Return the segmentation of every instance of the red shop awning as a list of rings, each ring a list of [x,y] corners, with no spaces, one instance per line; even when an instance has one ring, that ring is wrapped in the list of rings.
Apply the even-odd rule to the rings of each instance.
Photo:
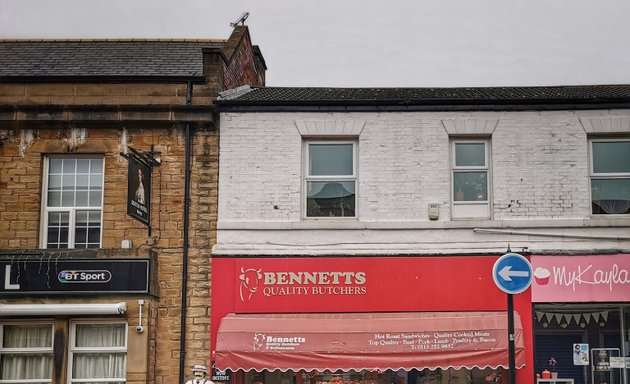
[[[441,368],[508,367],[508,337],[506,312],[417,312],[413,313],[348,313],[326,314],[230,314],[223,318],[218,329],[215,360],[217,369],[244,370],[315,370],[406,369]],[[519,315],[515,313],[515,336],[516,365],[519,369],[525,365],[522,324]]]

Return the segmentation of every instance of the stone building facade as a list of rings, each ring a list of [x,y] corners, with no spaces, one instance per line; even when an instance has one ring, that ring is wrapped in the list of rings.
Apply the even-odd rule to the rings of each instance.
[[[218,91],[245,84],[264,86],[266,65],[259,49],[252,43],[247,26],[237,26],[227,40],[82,40],[50,41],[18,40],[0,42],[0,254],[4,286],[0,303],[0,316],[6,344],[13,333],[16,346],[0,349],[3,361],[12,361],[3,366],[2,379],[39,378],[44,382],[67,383],[79,378],[108,377],[114,382],[170,384],[188,378],[192,364],[209,364],[211,247],[215,243],[218,163],[218,134],[214,103]],[[128,183],[136,183],[136,173],[129,172],[130,165],[145,171],[140,180],[147,195],[134,196]],[[102,345],[82,345],[81,336],[100,333]],[[36,334],[42,335],[41,345],[21,343]],[[99,371],[94,367],[108,359],[110,368]],[[136,211],[136,219],[127,213],[138,208],[138,201],[145,211]],[[37,354],[32,359],[19,357],[28,352]],[[38,369],[19,368],[34,363]]]

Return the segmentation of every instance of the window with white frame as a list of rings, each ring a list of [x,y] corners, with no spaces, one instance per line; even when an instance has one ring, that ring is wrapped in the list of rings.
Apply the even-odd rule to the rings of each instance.
[[[592,214],[630,214],[630,139],[624,140],[591,140],[590,145],[590,152],[591,156],[590,167]]]
[[[489,140],[453,140],[451,144],[452,160],[452,218],[489,218]]]
[[[307,218],[328,217],[356,217],[356,141],[311,141],[305,143],[306,153],[305,187],[306,193],[305,210]]]
[[[53,366],[53,325],[49,323],[12,323],[8,322],[0,324],[0,383],[6,384],[21,383],[51,383]]]
[[[47,176],[45,180],[44,207],[44,220],[43,247],[48,248],[97,248],[101,246],[103,190],[103,158],[94,156],[52,157],[46,159]]]
[[[127,347],[127,324],[122,322],[103,322],[73,321],[71,325],[68,375],[70,383],[100,382],[107,383],[125,383],[126,379]]]

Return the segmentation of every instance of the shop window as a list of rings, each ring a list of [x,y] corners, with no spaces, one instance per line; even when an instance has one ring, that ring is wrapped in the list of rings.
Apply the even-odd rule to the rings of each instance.
[[[316,142],[306,142],[306,156],[305,187],[306,192],[305,207],[306,217],[310,218],[325,217],[356,217],[356,143],[348,141],[320,141]]]
[[[52,383],[53,351],[53,327],[51,323],[33,323],[29,324],[9,323],[3,323],[0,327],[0,383],[22,383],[26,381],[30,383]]]
[[[69,369],[68,376],[71,383],[87,382],[93,380],[110,383],[124,383],[126,379],[127,333],[127,323],[99,323],[78,321],[71,323],[71,335],[69,357]]]
[[[630,140],[592,140],[590,143],[591,155],[590,167],[592,214],[630,214]]]
[[[48,157],[46,164],[46,177],[44,182],[43,207],[44,205],[42,247],[47,248],[97,248],[101,247],[102,227],[103,183],[103,159],[99,157]]]
[[[452,218],[489,218],[489,176],[490,172],[489,165],[489,142],[486,140],[456,140],[451,142],[452,174]]]

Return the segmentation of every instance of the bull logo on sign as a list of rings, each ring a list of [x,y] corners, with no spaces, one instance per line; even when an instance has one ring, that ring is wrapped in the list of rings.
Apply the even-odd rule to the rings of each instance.
[[[264,344],[264,343],[266,336],[265,334],[257,333],[255,333],[254,336],[254,345],[253,343],[254,350],[261,350]]]
[[[262,269],[257,270],[252,268],[245,269],[241,266],[240,283],[240,297],[243,302],[251,299],[252,295],[258,291],[260,282],[263,278],[262,273]],[[247,297],[247,299],[244,298]]]

